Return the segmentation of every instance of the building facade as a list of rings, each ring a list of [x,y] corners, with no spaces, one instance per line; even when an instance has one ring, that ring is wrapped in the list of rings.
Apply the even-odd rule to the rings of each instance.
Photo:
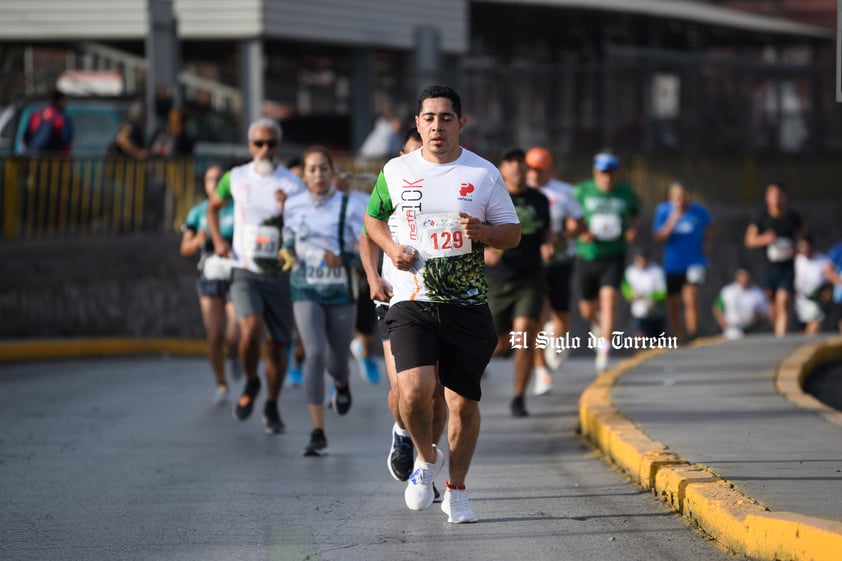
[[[842,121],[833,97],[833,33],[824,27],[784,17],[785,10],[738,11],[724,2],[649,0],[426,0],[411,3],[388,0],[244,0],[238,3],[218,0],[5,0],[0,6],[0,51],[4,68],[21,68],[20,76],[4,76],[6,100],[48,88],[65,69],[120,72],[126,93],[143,92],[149,2],[165,3],[175,17],[179,49],[181,87],[188,98],[239,114],[242,126],[260,113],[279,117],[292,137],[304,143],[320,142],[351,152],[360,145],[379,114],[397,117],[408,126],[420,88],[434,81],[452,83],[462,92],[469,119],[464,142],[482,153],[492,153],[501,146],[543,144],[558,154],[586,154],[606,145],[625,152],[701,153],[766,152],[825,152],[842,148]]]

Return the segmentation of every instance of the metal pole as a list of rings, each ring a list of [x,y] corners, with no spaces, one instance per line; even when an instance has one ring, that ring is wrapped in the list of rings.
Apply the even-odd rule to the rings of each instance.
[[[837,0],[837,28],[836,45],[837,49],[836,58],[836,92],[835,96],[837,102],[842,102],[842,0]]]

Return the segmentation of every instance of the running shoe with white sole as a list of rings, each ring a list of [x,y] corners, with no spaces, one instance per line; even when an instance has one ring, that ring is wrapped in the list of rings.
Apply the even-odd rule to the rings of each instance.
[[[562,365],[569,355],[571,349],[567,348],[561,351],[559,348],[547,346],[544,350],[544,356],[546,364],[551,371],[557,371]]]
[[[477,522],[477,516],[471,508],[469,503],[467,491],[464,489],[453,489],[447,487],[441,504],[441,508],[444,513],[448,515],[448,522],[456,524]]]
[[[218,384],[214,392],[213,401],[214,404],[222,404],[227,403],[228,399],[228,387],[224,384]]]
[[[392,437],[392,443],[389,454],[387,458],[387,466],[392,477],[399,481],[407,481],[413,469],[414,444],[409,436],[401,436],[393,428]]]
[[[413,472],[410,474],[405,491],[405,501],[408,508],[412,510],[423,510],[427,508],[434,502],[435,496],[435,492],[433,488],[433,480],[435,476],[441,469],[444,463],[444,454],[436,447],[436,459],[435,463],[427,463],[420,459],[416,459]]]
[[[535,367],[535,380],[533,386],[533,394],[537,396],[548,394],[552,388],[552,376],[549,370],[544,367]]]
[[[276,401],[267,401],[264,407],[263,420],[267,434],[279,434],[284,432],[285,426],[281,419],[278,407]]]
[[[597,375],[607,370],[609,361],[609,350],[607,345],[597,350],[595,361],[595,369]]]
[[[544,359],[547,366],[550,370],[556,370],[560,365],[560,361],[554,346],[548,344],[544,347],[543,352]],[[554,331],[554,323],[550,320],[545,323],[543,330],[547,335],[551,334],[552,337],[561,337],[565,334],[556,334]]]
[[[311,433],[311,438],[309,443],[304,452],[304,456],[322,456],[327,454],[327,443],[325,434],[323,429],[314,429]]]
[[[335,385],[331,400],[333,409],[340,415],[345,415],[351,409],[352,400],[349,385],[346,384],[343,388]]]

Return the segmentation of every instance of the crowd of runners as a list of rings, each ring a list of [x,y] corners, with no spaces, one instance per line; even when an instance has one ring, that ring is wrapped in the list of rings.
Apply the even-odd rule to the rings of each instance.
[[[387,405],[394,418],[386,468],[395,479],[406,482],[405,503],[412,510],[425,509],[438,500],[450,523],[474,522],[477,518],[468,501],[466,480],[479,432],[483,374],[492,356],[510,356],[513,368],[512,416],[527,417],[525,394],[546,395],[571,348],[571,309],[576,309],[590,331],[575,335],[589,341],[597,374],[609,367],[620,303],[626,300],[641,340],[688,342],[699,334],[698,288],[705,281],[715,224],[707,207],[693,201],[681,182],[671,185],[667,200],[655,208],[652,235],[661,252],[638,244],[642,208],[633,186],[620,179],[621,160],[608,149],[593,156],[592,177],[575,185],[555,179],[553,155],[543,147],[505,148],[492,163],[460,145],[465,120],[459,95],[447,86],[431,86],[420,94],[414,128],[406,133],[400,153],[384,165],[369,193],[352,190],[329,150],[316,145],[285,166],[279,160],[282,132],[275,120],[257,119],[247,131],[252,162],[230,169],[208,168],[205,178],[207,197],[185,219],[181,253],[200,256],[197,290],[206,332],[216,403],[228,402],[228,381],[244,377],[244,388],[232,406],[235,419],[248,419],[262,391],[264,429],[273,435],[285,432],[277,400],[285,385],[302,385],[313,428],[303,454],[318,457],[327,453],[326,408],[344,416],[352,409],[351,362],[367,383],[378,383],[377,342],[380,338],[389,388]],[[746,228],[745,246],[766,249],[765,291],[754,285],[746,269],[735,270],[735,282],[723,287],[712,312],[727,336],[740,336],[768,320],[781,337],[789,328],[793,301],[798,322],[814,333],[826,313],[838,315],[842,300],[842,245],[820,256],[797,213],[787,206],[784,186],[773,182],[766,190],[766,205]],[[442,493],[433,483],[448,459],[448,474]],[[265,381],[257,374],[262,355]],[[445,434],[448,454],[438,448]]]

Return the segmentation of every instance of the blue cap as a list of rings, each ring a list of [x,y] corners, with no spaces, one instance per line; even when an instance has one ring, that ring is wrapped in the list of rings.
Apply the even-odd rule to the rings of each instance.
[[[619,159],[613,154],[605,152],[597,154],[594,158],[594,167],[599,171],[616,170],[619,166]]]

